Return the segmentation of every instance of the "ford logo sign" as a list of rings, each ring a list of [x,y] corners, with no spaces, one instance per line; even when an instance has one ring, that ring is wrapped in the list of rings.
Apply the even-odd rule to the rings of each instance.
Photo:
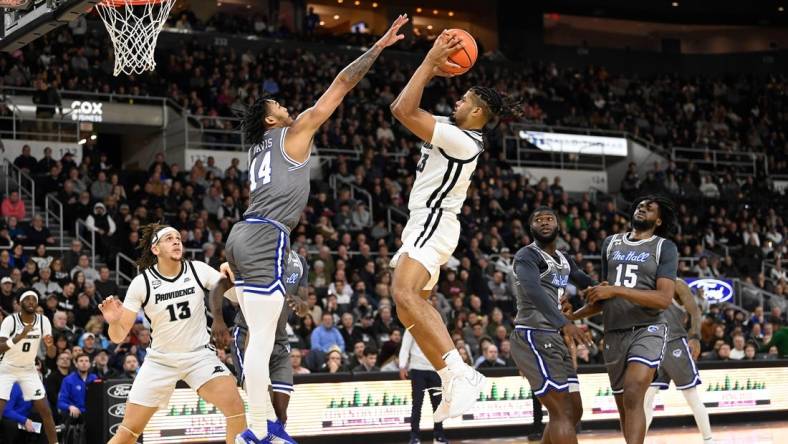
[[[112,436],[116,435],[117,432],[121,423],[116,423],[109,427],[109,434]]]
[[[691,289],[703,289],[704,297],[708,301],[716,303],[729,302],[733,297],[733,287],[728,282],[715,279],[697,279],[687,283]]]
[[[122,399],[126,399],[131,389],[132,385],[127,383],[123,383],[121,384],[117,384],[112,386],[107,390],[107,394],[113,398]]]
[[[111,406],[108,410],[108,414],[114,417],[121,418],[123,418],[125,414],[125,403],[121,403]]]

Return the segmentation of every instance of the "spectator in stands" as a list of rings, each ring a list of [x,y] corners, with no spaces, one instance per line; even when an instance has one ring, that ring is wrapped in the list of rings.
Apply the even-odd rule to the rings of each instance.
[[[71,270],[78,265],[79,260],[80,256],[84,254],[81,241],[77,239],[73,239],[70,244],[70,249],[63,254],[63,268],[70,271]]]
[[[13,281],[10,277],[6,276],[0,279],[0,312],[5,316],[11,315],[17,311],[15,308],[16,302],[16,293],[13,288]]]
[[[35,261],[39,269],[49,268],[54,259],[52,256],[47,253],[45,244],[39,244],[36,248],[35,252],[31,259]]]
[[[78,418],[86,412],[86,403],[87,385],[92,383],[97,379],[96,375],[90,372],[91,363],[89,355],[78,355],[74,360],[75,369],[72,373],[65,377],[60,388],[57,405],[58,409],[62,415],[67,415],[73,418]]]
[[[122,367],[123,371],[119,377],[129,379],[135,379],[139,368],[139,362],[135,354],[127,354],[123,359],[123,365]]]
[[[22,221],[26,216],[25,202],[20,199],[19,191],[11,191],[11,193],[4,199],[0,205],[0,216],[7,218],[13,216]]]
[[[300,374],[307,374],[311,373],[309,369],[302,367],[302,359],[303,355],[300,349],[295,348],[290,351],[290,360],[293,370],[293,374],[297,375]]]
[[[33,286],[38,280],[38,269],[36,264],[33,260],[28,260],[23,268],[21,278],[23,283],[27,286]]]
[[[55,238],[50,232],[48,228],[44,226],[44,218],[40,215],[36,214],[32,219],[31,225],[25,230],[24,239],[25,246],[35,246],[42,244],[53,246],[55,245]]]
[[[739,360],[743,359],[745,354],[744,349],[746,344],[745,339],[743,334],[739,333],[733,335],[733,347],[730,351],[730,359],[735,360]]]
[[[380,368],[375,365],[378,357],[377,350],[371,347],[367,346],[364,351],[364,357],[362,361],[359,365],[352,369],[352,373],[376,372],[380,372]]]
[[[0,250],[0,278],[9,277],[14,266],[10,263],[11,259],[11,256],[8,250]]]
[[[362,340],[362,334],[355,325],[353,315],[352,313],[344,313],[341,317],[341,325],[340,330],[345,346],[345,352],[349,353],[353,351],[351,348],[358,342]]]
[[[88,229],[96,234],[96,248],[98,253],[104,258],[113,257],[116,250],[114,246],[114,241],[113,237],[116,231],[116,225],[113,219],[107,212],[106,206],[102,202],[97,202],[93,208],[93,213],[87,217],[85,223]],[[90,280],[97,280],[95,279],[87,279]]]
[[[313,330],[311,336],[311,349],[327,352],[334,347],[339,347],[339,350],[345,350],[345,344],[342,335],[334,325],[334,318],[332,314],[327,312],[322,314],[321,325]]]
[[[506,362],[498,357],[498,350],[494,343],[487,346],[487,347],[484,353],[484,360],[475,367],[478,368],[487,368],[506,367]]]
[[[715,271],[709,265],[708,258],[703,255],[693,269],[693,273],[700,278],[714,278],[718,277]]]
[[[26,144],[22,146],[22,153],[14,159],[14,165],[28,174],[33,173],[36,169],[37,164],[37,160],[31,155],[31,149],[30,145]]]
[[[99,267],[99,279],[94,282],[96,291],[98,298],[97,302],[99,303],[109,296],[115,295],[119,295],[120,291],[117,285],[110,277],[110,271],[109,266],[103,265]]]
[[[748,342],[745,347],[743,360],[755,360],[759,357],[757,357],[758,345],[752,342]]]
[[[67,326],[67,314],[62,311],[58,311],[53,315],[52,324],[52,337],[64,336],[69,344],[73,344],[74,340],[75,331]]]
[[[788,326],[783,326],[773,334],[766,344],[762,347],[761,351],[767,350],[771,355],[771,349],[775,346],[777,350],[778,356],[783,358],[788,357]]]
[[[90,188],[90,194],[92,199],[96,201],[103,201],[106,197],[110,195],[112,189],[112,185],[108,182],[106,174],[104,171],[99,171],[97,175],[97,179],[91,183]]]
[[[95,269],[90,266],[89,257],[85,254],[81,254],[78,260],[78,264],[71,270],[71,274],[72,278],[79,272],[83,273],[86,281],[95,281],[100,278],[99,274]],[[77,289],[79,290],[79,286]]]
[[[57,295],[63,293],[63,288],[55,282],[51,280],[51,271],[48,267],[39,269],[39,280],[33,285],[33,289],[37,291],[42,298],[47,297],[52,294]]]
[[[339,348],[335,346],[328,351],[325,355],[324,362],[320,368],[319,372],[324,373],[334,373],[346,371],[346,366],[343,365],[343,361],[341,352]]]
[[[109,360],[109,356],[108,351],[103,349],[98,349],[95,355],[93,367],[91,369],[91,373],[95,374],[98,379],[105,380],[115,378],[117,374],[116,370],[111,368],[108,364]]]

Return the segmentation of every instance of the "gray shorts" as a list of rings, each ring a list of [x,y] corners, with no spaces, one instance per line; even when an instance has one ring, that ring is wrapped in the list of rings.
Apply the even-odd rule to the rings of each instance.
[[[289,357],[290,351],[290,343],[275,342],[269,362],[269,372],[273,391],[284,393],[290,395],[293,391],[293,372]],[[248,332],[246,328],[236,326],[233,330],[233,340],[231,346],[232,357],[234,365],[236,369],[236,377],[238,385],[242,387],[244,383],[243,368],[247,334]]]
[[[527,379],[535,396],[540,397],[551,391],[561,392],[566,391],[575,392],[579,391],[579,381],[568,349],[565,344],[561,335],[555,330],[536,329],[521,326],[517,326],[510,336],[512,356],[518,368]]]
[[[289,237],[287,233],[272,223],[243,221],[235,224],[229,234],[225,249],[226,257],[230,267],[235,276],[235,284],[246,293],[268,295],[278,290],[284,295],[286,291],[282,280],[287,254],[289,250]]]
[[[657,377],[651,385],[664,389],[669,388],[670,381],[673,380],[678,390],[683,390],[691,388],[701,384],[698,370],[685,337],[670,340],[667,344],[664,357],[658,371]]]
[[[624,373],[629,362],[637,362],[652,368],[658,368],[662,360],[667,336],[667,325],[661,323],[644,326],[637,326],[633,328],[607,331],[604,336],[604,358],[613,394],[618,394],[623,392]]]

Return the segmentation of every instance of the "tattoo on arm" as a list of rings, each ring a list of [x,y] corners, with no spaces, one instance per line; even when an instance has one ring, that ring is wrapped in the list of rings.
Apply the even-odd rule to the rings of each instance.
[[[338,76],[338,79],[344,82],[349,83],[354,86],[364,77],[376,60],[382,51],[382,49],[374,46],[367,51],[351,63],[340,72]]]

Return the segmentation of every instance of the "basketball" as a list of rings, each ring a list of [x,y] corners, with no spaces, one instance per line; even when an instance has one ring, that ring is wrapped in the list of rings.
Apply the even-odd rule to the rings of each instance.
[[[478,52],[478,48],[474,37],[466,31],[461,29],[451,29],[447,31],[461,40],[462,47],[448,58],[448,62],[440,68],[444,72],[458,75],[466,73],[474,64],[477,58]]]

